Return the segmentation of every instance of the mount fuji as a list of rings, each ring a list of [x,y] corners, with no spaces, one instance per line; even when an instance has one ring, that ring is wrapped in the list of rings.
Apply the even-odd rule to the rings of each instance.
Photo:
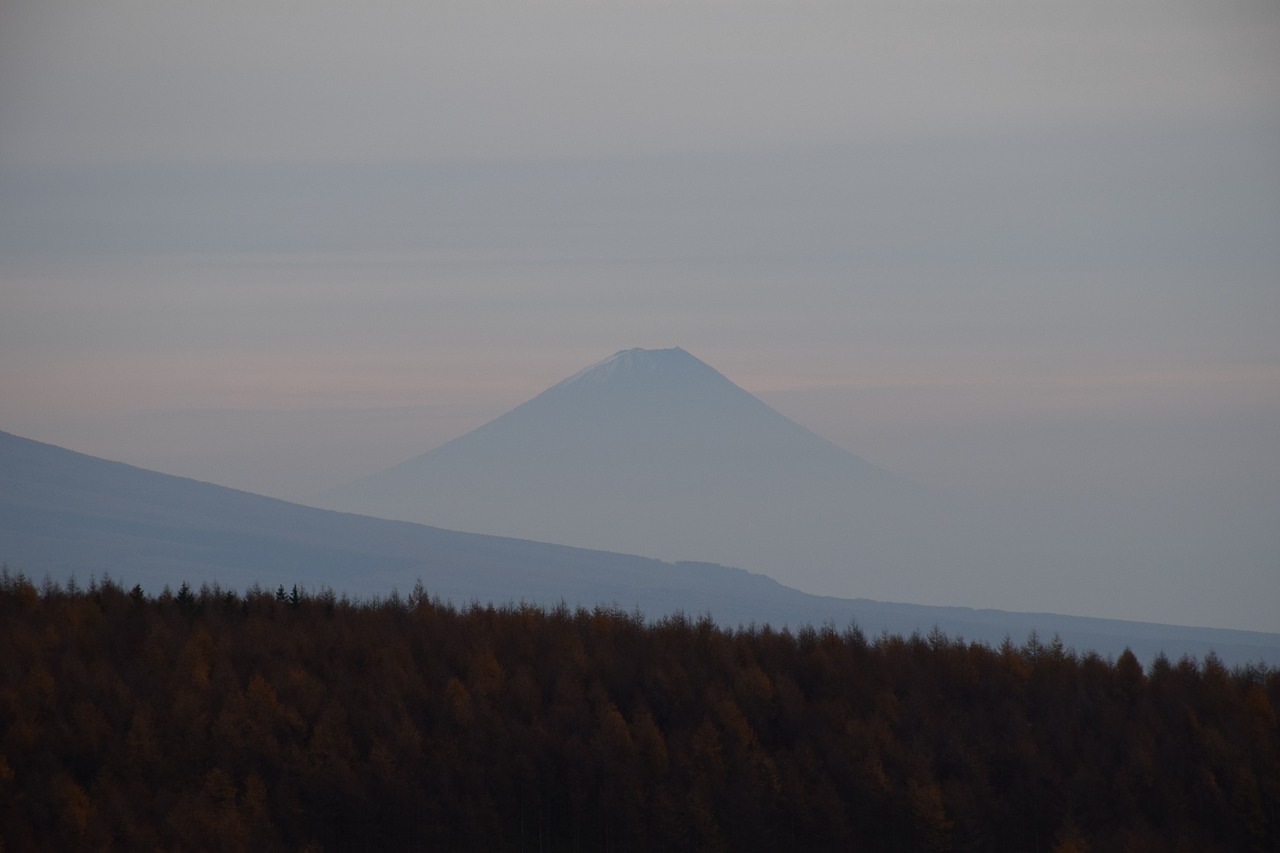
[[[824,439],[776,411],[682,348],[624,350],[562,381],[500,417],[433,450],[320,496],[319,503],[329,508],[456,529],[675,559],[709,561],[764,572],[788,584],[819,593],[918,600],[921,585],[929,584],[936,600],[955,594],[956,570],[973,537],[953,506]]]

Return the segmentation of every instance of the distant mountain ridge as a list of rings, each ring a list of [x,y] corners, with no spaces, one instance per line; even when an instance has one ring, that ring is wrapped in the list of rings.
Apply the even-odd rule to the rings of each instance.
[[[767,577],[726,566],[687,562],[669,563],[647,558],[447,530],[313,508],[105,460],[0,432],[0,561],[37,579],[46,574],[61,581],[73,574],[83,583],[106,572],[129,587],[138,582],[148,589],[215,582],[244,591],[250,584],[321,587],[362,596],[407,592],[419,578],[430,593],[463,606],[469,602],[602,605],[637,608],[652,620],[679,611],[695,616],[708,613],[721,624],[833,625],[840,630],[855,621],[867,634],[926,632],[935,626],[950,635],[996,644],[1007,635],[1019,643],[1034,629],[1044,642],[1057,633],[1068,646],[1117,656],[1127,645],[1145,661],[1157,654],[1201,656],[1213,649],[1229,664],[1265,661],[1280,666],[1280,635],[1055,615],[899,604],[808,595]]]

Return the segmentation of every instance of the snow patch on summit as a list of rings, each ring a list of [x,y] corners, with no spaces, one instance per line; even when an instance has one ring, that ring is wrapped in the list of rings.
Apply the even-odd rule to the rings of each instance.
[[[645,382],[652,380],[667,382],[676,379],[730,383],[728,379],[710,366],[679,347],[652,350],[639,348],[624,349],[605,359],[584,369],[553,386],[551,390],[572,388],[579,389],[612,387],[620,383]]]

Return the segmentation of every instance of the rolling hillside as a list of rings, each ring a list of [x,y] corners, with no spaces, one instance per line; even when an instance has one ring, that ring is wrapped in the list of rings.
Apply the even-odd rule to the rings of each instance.
[[[157,591],[162,587],[216,582],[243,590],[252,584],[331,588],[356,596],[388,595],[394,588],[404,593],[421,578],[429,593],[458,604],[492,602],[615,606],[654,618],[674,612],[711,615],[723,626],[767,622],[775,626],[831,623],[841,629],[854,620],[867,634],[927,632],[935,625],[946,633],[995,644],[1008,635],[1020,642],[1033,629],[1045,640],[1057,633],[1068,646],[1117,656],[1127,645],[1145,660],[1157,653],[1202,656],[1213,648],[1227,663],[1280,662],[1280,635],[1055,615],[902,604],[809,595],[757,574],[715,564],[676,562],[449,530],[312,508],[112,462],[0,432],[0,561],[33,577],[86,580],[107,573],[120,582]]]

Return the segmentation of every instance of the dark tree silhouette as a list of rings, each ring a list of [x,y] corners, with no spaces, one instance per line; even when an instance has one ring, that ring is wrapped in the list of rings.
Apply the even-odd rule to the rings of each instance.
[[[1280,672],[1256,665],[1229,671],[1212,655],[1203,661],[1155,659],[1146,671],[1130,652],[1113,661],[1032,637],[1024,646],[967,644],[940,633],[870,640],[852,627],[717,629],[709,619],[678,615],[653,623],[620,610],[444,605],[418,586],[408,597],[356,603],[334,593],[182,586],[153,598],[105,577],[66,587],[0,571],[0,839],[4,849],[773,850],[1280,850]]]

